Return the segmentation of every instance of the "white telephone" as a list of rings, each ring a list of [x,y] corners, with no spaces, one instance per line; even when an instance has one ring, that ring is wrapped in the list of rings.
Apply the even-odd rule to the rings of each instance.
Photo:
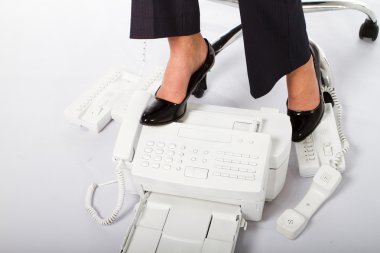
[[[337,169],[341,172],[345,172],[345,163],[342,144],[334,115],[333,108],[331,103],[325,103],[325,112],[321,122],[313,133],[306,138],[303,142],[295,143],[300,175],[304,177],[310,177],[314,176],[320,167],[324,165],[330,165],[335,164]],[[336,160],[338,156],[340,160]]]
[[[151,75],[136,75],[124,70],[116,71],[111,71],[103,78],[74,101],[71,105],[67,107],[64,113],[67,120],[72,123],[89,129],[94,132],[100,132],[112,119],[121,122],[129,104],[124,101],[128,101],[135,90],[144,90],[151,92],[159,85],[164,71],[160,68],[155,68]]]

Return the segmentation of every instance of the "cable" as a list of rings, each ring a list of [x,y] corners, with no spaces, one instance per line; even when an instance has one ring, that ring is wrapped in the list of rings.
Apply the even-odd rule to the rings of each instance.
[[[337,116],[336,123],[339,136],[342,146],[342,151],[337,153],[334,159],[330,160],[330,164],[333,168],[337,169],[340,163],[341,163],[345,153],[349,150],[350,146],[350,145],[344,133],[343,132],[342,124],[343,114],[343,109],[335,92],[334,88],[325,86],[322,86],[322,92],[327,92],[330,94],[337,109]]]
[[[146,206],[147,200],[150,195],[150,192],[145,192],[140,199],[138,205],[135,205],[134,212],[135,214],[131,224],[129,227],[128,233],[126,234],[130,235],[133,234],[137,226],[138,220],[140,219],[140,215],[139,215]],[[131,237],[127,236],[122,244],[123,246],[122,250],[121,251],[122,253],[127,251],[130,244],[130,238]]]
[[[91,184],[87,191],[85,202],[85,207],[90,215],[98,224],[103,225],[111,225],[115,221],[119,214],[122,208],[126,191],[126,182],[123,170],[126,169],[130,169],[123,163],[125,162],[120,161],[117,166],[116,169],[117,181],[112,181],[101,184],[97,184],[95,183]],[[95,190],[99,187],[111,184],[118,182],[118,197],[116,205],[110,216],[107,218],[102,218],[94,207],[93,205],[93,201]]]
[[[140,69],[139,76],[143,76],[146,65],[147,53],[148,44],[147,40],[145,40],[143,41],[142,52],[142,64]]]

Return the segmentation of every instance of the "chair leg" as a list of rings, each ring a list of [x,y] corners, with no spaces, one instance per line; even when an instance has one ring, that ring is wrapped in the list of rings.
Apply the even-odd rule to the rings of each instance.
[[[347,9],[352,10],[356,10],[361,12],[367,15],[370,20],[375,23],[377,22],[376,16],[375,16],[374,12],[370,9],[369,9],[368,5],[362,2],[358,1],[350,1],[346,0],[344,1],[319,1],[303,2],[303,9],[305,13],[318,12],[326,11],[347,10]]]
[[[366,38],[371,39],[374,41],[378,38],[379,28],[377,23],[377,19],[374,13],[365,3],[357,1],[313,1],[311,2],[303,2],[303,7],[304,13],[320,12],[325,11],[348,10],[356,10],[361,12],[367,15],[368,17],[362,25],[359,32],[359,37],[362,39]]]
[[[232,29],[230,31],[223,35],[217,40],[213,43],[212,44],[213,49],[214,47],[215,53],[216,55],[222,51],[224,49],[234,42],[242,36],[242,26],[241,24]]]
[[[325,11],[350,10],[356,10],[361,12],[367,15],[368,17],[362,25],[360,29],[359,34],[360,39],[368,38],[374,41],[377,39],[379,31],[379,27],[377,23],[377,18],[373,11],[369,8],[367,4],[359,1],[346,0],[344,1],[319,1],[303,2],[303,7],[304,13],[320,12]],[[238,0],[210,0],[212,1],[233,6],[238,8]]]

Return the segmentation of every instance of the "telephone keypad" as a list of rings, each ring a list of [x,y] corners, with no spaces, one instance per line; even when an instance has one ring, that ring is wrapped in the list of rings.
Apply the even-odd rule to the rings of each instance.
[[[316,157],[315,156],[314,144],[313,137],[314,136],[310,135],[304,140],[303,145],[304,143],[305,156],[305,160],[308,161],[314,161]]]

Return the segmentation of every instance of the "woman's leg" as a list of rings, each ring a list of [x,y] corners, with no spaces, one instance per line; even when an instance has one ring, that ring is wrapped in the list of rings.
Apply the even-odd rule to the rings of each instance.
[[[200,32],[200,17],[198,0],[132,0],[131,4],[131,18],[130,37],[134,39],[148,39],[163,38],[177,36],[192,35]]]
[[[191,76],[204,62],[206,58],[208,50],[207,46],[201,34],[197,32],[197,34],[188,36],[170,37],[168,38],[170,49],[170,57],[166,68],[161,87],[156,94],[156,97],[164,99],[173,103],[180,103],[185,99],[188,84]]]
[[[292,141],[298,142],[303,140],[314,131],[322,118],[324,110],[323,100],[320,94],[310,47],[309,43],[301,0],[239,0],[248,72],[250,82],[251,94],[255,97],[263,96],[271,90],[275,84],[282,76],[287,75],[288,99],[288,113],[292,127]]]
[[[287,75],[288,101],[288,108],[295,111],[305,111],[315,109],[319,105],[320,101],[319,87],[317,81],[312,56],[307,63],[298,68]]]
[[[310,51],[309,42],[306,30],[306,26],[302,8],[302,4],[300,0],[239,0],[240,11],[243,29],[244,41],[251,94],[256,98],[260,97],[268,93],[279,79],[287,74],[288,95],[289,99],[288,103],[289,109],[298,110],[307,110],[314,109],[319,103],[319,94],[316,77]]]
[[[200,32],[200,20],[198,0],[161,0],[157,1],[151,0],[132,0],[131,30],[130,37],[138,39],[148,39],[168,37],[170,52],[170,56],[166,68],[162,84],[155,96],[174,103],[181,103],[186,95],[187,88],[191,75],[202,65],[206,58],[207,52],[207,46]]]

